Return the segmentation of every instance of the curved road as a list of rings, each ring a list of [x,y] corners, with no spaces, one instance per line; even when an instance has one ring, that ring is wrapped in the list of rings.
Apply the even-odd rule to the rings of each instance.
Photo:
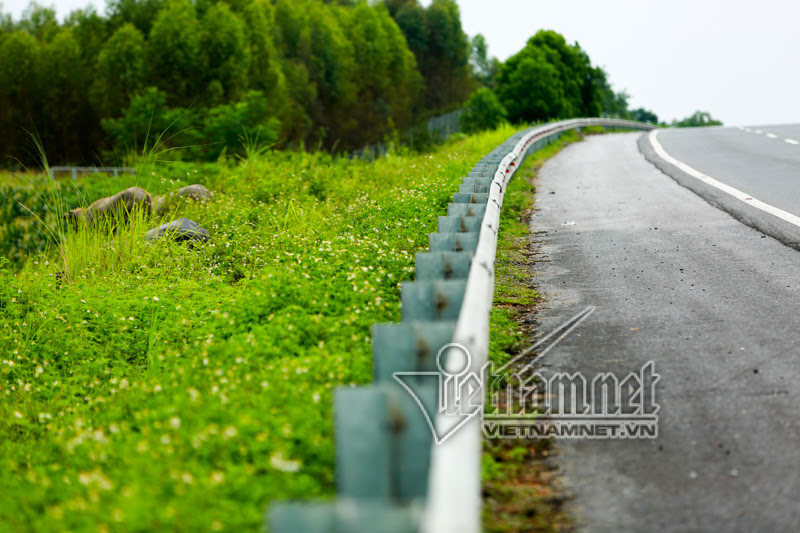
[[[670,129],[659,132],[658,137],[661,144],[671,156],[708,175],[746,192],[763,201],[796,214],[800,214],[800,125],[788,126],[763,126],[744,129],[727,128]]]
[[[800,529],[800,316],[800,253],[721,211],[656,168],[638,150],[639,133],[597,136],[570,146],[544,165],[538,176],[536,212],[530,226],[543,256],[536,266],[538,288],[547,298],[540,317],[542,331],[548,331],[590,304],[597,308],[578,328],[540,361],[547,369],[583,372],[589,378],[602,371],[623,376],[652,360],[661,379],[656,386],[656,401],[661,407],[657,440],[560,440],[557,444],[563,474],[580,527],[590,531],[795,531]],[[800,215],[800,189],[792,186],[794,175],[800,184],[800,147],[780,139],[800,139],[800,127],[758,128],[777,137],[729,128],[658,132],[665,151],[699,171]]]

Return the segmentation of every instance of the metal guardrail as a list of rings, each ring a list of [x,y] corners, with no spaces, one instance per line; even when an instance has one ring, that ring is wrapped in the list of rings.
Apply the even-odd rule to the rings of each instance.
[[[110,173],[117,177],[121,173],[130,173],[135,174],[136,172],[135,168],[129,167],[98,167],[76,166],[55,166],[49,168],[51,179],[55,179],[55,174],[58,172],[70,172],[73,180],[77,180],[78,173]]]
[[[488,357],[489,321],[494,289],[494,266],[502,201],[507,185],[528,154],[556,140],[564,131],[585,127],[652,129],[652,125],[616,119],[575,119],[553,123],[518,132],[479,162],[462,182],[445,216],[439,217],[438,233],[430,235],[430,252],[416,254],[416,281],[402,284],[402,323],[373,326],[373,386],[337,389],[334,400],[337,499],[331,502],[274,504],[268,512],[266,527],[276,533],[303,532],[436,532],[471,533],[481,531],[480,416],[473,417],[441,444],[436,444],[420,406],[435,414],[435,427],[447,427],[449,415],[440,410],[439,385],[416,381],[417,401],[392,378],[397,373],[426,373],[438,376],[437,354],[453,342],[466,347],[471,357],[469,371],[479,374]],[[445,363],[463,355],[452,347],[446,353]]]
[[[461,118],[466,109],[462,108],[429,119],[426,125],[428,132],[438,136],[442,139],[446,139],[453,134],[461,131]]]
[[[461,131],[460,119],[466,109],[463,108],[440,115],[434,116],[428,119],[419,126],[423,126],[429,134],[442,141],[447,139],[452,135]],[[368,158],[372,158],[384,155],[388,150],[387,144],[383,143],[374,143],[366,146],[354,151],[351,157]],[[413,136],[414,128],[405,131],[405,135]]]

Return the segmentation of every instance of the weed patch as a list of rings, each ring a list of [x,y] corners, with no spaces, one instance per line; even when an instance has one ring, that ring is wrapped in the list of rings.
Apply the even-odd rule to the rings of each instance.
[[[535,174],[544,162],[568,144],[579,139],[577,132],[563,134],[560,140],[529,156],[509,185],[503,201],[495,266],[496,277],[493,309],[490,319],[490,341],[489,358],[496,365],[503,365],[532,343],[536,325],[535,312],[541,299],[535,288],[532,267],[534,253],[529,237],[529,224],[533,206],[535,189],[532,183]],[[553,449],[549,440],[523,440],[496,439],[485,440],[482,461],[483,497],[483,527],[488,532],[560,531],[570,529],[570,522],[562,507],[564,497],[554,478],[555,470],[548,458]]]

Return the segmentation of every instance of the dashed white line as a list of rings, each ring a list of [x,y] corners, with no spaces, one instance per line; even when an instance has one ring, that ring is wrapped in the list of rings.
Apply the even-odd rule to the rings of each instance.
[[[794,145],[800,145],[800,141],[793,139],[787,138],[783,139],[786,143]],[[748,128],[743,128],[744,131],[759,134],[763,134],[762,130],[752,130]],[[779,137],[775,134],[771,133],[766,133],[766,136],[773,139],[777,139]]]
[[[742,191],[700,172],[683,162],[676,159],[668,154],[656,138],[658,130],[652,130],[649,135],[649,139],[653,148],[659,157],[697,179],[728,194],[750,206],[754,207],[779,218],[800,228],[800,217],[761,201]]]

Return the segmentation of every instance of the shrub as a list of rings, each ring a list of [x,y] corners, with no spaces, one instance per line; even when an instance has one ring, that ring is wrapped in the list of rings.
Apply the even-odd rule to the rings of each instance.
[[[487,88],[480,88],[471,96],[467,104],[465,112],[461,118],[461,126],[467,132],[472,132],[496,128],[506,119],[507,114],[505,109],[494,93],[494,92]]]

